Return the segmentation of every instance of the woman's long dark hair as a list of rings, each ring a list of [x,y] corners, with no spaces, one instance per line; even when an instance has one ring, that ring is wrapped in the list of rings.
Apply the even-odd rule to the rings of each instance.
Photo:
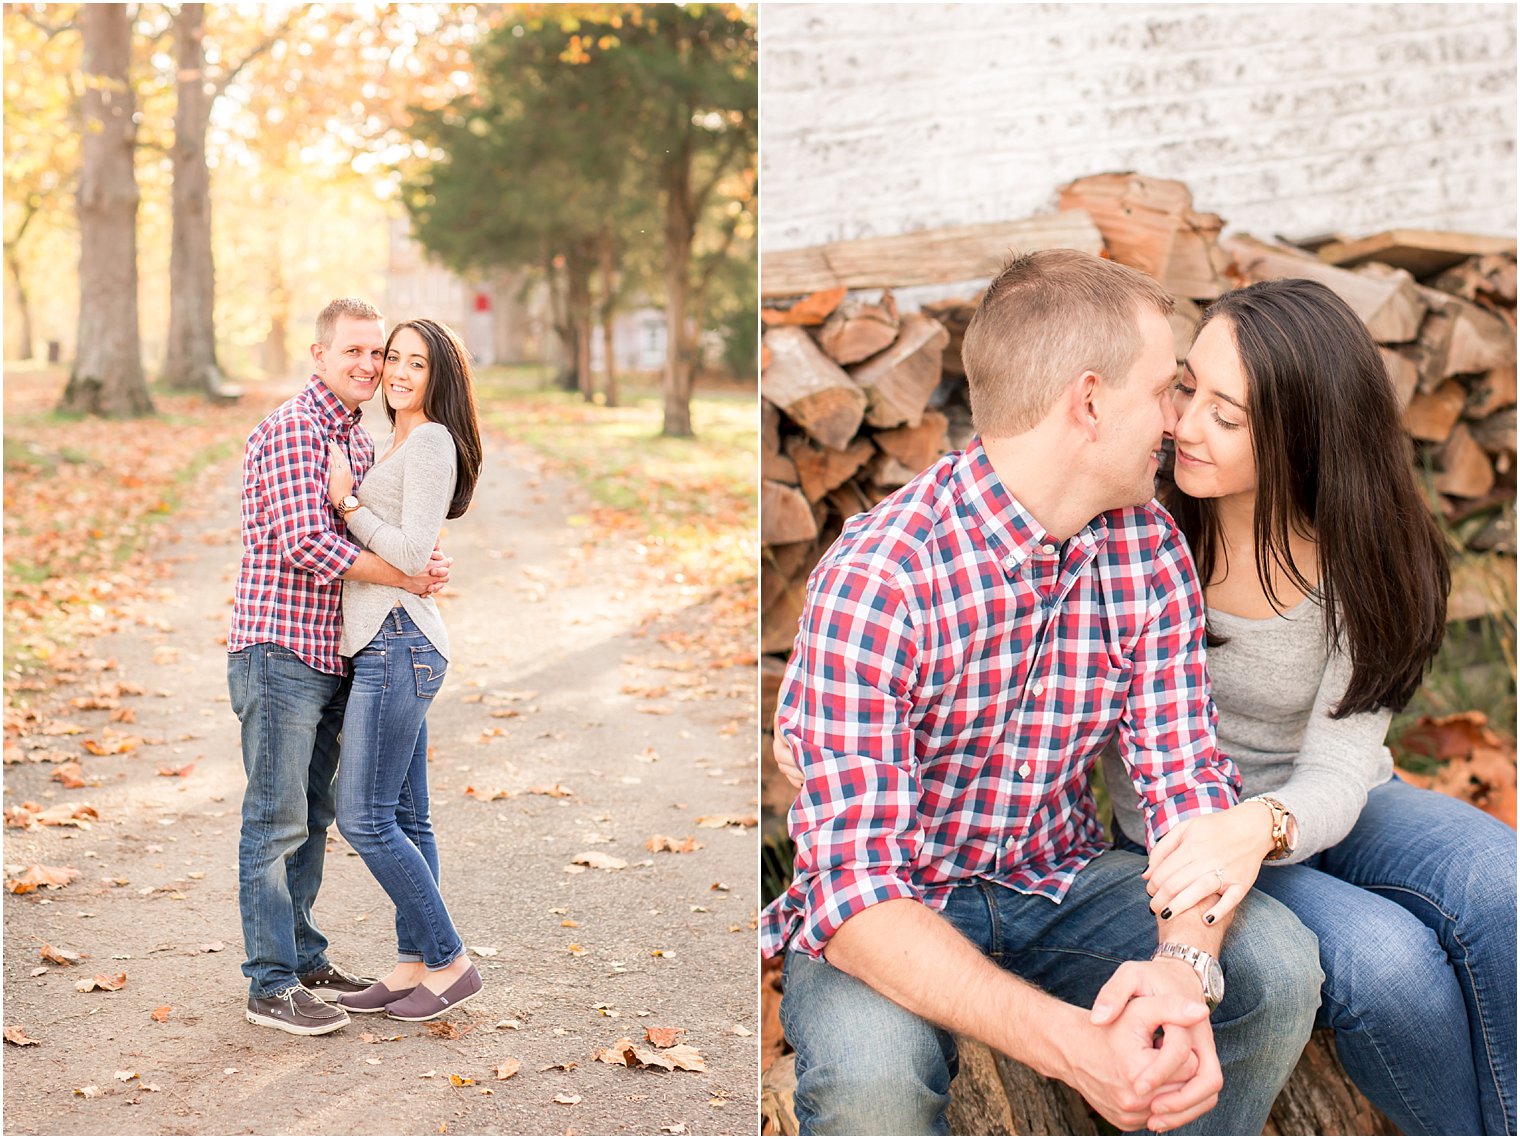
[[[482,451],[474,393],[474,378],[468,352],[456,334],[441,322],[420,318],[399,323],[391,330],[385,346],[385,356],[388,360],[393,340],[401,330],[410,328],[424,339],[428,354],[428,381],[423,398],[423,412],[428,420],[443,425],[453,437],[457,453],[456,477],[453,496],[446,517],[452,519],[463,515],[470,504],[482,464]],[[395,423],[395,411],[387,403],[386,410],[391,423]]]
[[[1254,533],[1256,572],[1274,609],[1282,611],[1271,582],[1274,562],[1306,594],[1317,590],[1292,560],[1288,536],[1295,525],[1312,527],[1318,550],[1318,590],[1330,646],[1341,645],[1353,664],[1350,685],[1331,716],[1338,718],[1384,706],[1399,710],[1412,697],[1443,638],[1450,576],[1443,536],[1432,518],[1415,480],[1410,440],[1402,428],[1393,390],[1380,354],[1362,322],[1332,290],[1313,280],[1285,279],[1257,283],[1222,296],[1205,311],[1198,330],[1214,319],[1228,324],[1248,382],[1247,403],[1256,474]],[[1205,588],[1213,579],[1223,545],[1214,500],[1193,498],[1167,484],[1162,496],[1190,544]]]

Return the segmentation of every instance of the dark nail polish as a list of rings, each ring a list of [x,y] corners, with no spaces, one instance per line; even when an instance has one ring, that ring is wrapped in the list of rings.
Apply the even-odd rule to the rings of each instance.
[[[1170,907],[1162,910],[1159,917],[1163,920],[1167,920],[1171,918],[1172,914]]]
[[[1214,924],[1215,920],[1215,916],[1211,914],[1204,917],[1205,924],[1210,925]]]

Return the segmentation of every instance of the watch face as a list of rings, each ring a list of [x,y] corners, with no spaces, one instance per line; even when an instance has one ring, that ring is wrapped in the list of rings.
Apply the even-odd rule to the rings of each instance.
[[[1216,1005],[1223,999],[1224,991],[1224,980],[1221,967],[1216,960],[1210,959],[1206,968],[1205,991],[1209,999]]]
[[[1285,819],[1285,829],[1286,849],[1290,852],[1296,849],[1298,838],[1298,829],[1295,817],[1290,812]]]

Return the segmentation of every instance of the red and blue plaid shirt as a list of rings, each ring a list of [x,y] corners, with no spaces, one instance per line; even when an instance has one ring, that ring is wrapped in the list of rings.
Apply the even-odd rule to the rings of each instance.
[[[375,460],[373,442],[359,423],[362,410],[349,411],[318,376],[313,376],[306,387],[263,420],[248,438],[244,457],[241,520],[243,554],[236,586],[228,649],[232,653],[255,643],[270,642],[286,647],[317,672],[340,675],[346,670],[338,651],[341,631],[341,575],[353,565],[361,550],[347,535],[328,497],[329,442],[338,442],[345,450],[357,485]]]
[[[779,727],[805,778],[788,820],[797,848],[794,881],[762,914],[761,951],[771,956],[787,946],[817,957],[843,921],[883,899],[910,898],[940,909],[954,885],[977,878],[1060,901],[1080,869],[1106,846],[1090,785],[1090,769],[1113,730],[1143,800],[1153,842],[1184,817],[1234,805],[1240,784],[1234,764],[1217,749],[1204,654],[1204,611],[1192,559],[1170,516],[1155,503],[1102,514],[1064,545],[1051,539],[1005,488],[976,440],[967,451],[946,456],[866,515],[854,517],[813,572],[799,632],[779,695]]]

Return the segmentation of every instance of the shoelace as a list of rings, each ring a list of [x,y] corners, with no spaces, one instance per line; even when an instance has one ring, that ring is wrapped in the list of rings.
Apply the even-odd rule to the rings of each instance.
[[[304,986],[298,983],[276,992],[276,998],[282,1000],[291,999],[297,991],[309,992]]]

